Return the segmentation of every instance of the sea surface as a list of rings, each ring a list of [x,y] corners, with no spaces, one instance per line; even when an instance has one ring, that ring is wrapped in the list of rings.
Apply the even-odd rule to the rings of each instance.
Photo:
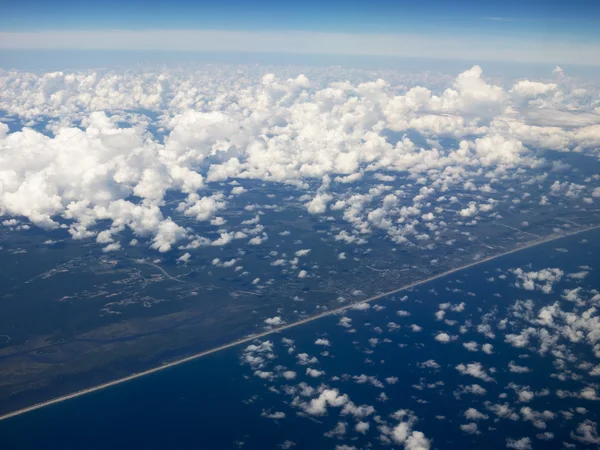
[[[551,242],[485,263],[360,307],[263,338],[252,349],[246,344],[110,388],[53,405],[0,422],[0,449],[24,449],[268,449],[403,448],[406,442],[395,441],[389,431],[408,419],[412,430],[422,432],[431,448],[505,448],[515,441],[530,445],[521,448],[564,448],[563,441],[581,448],[595,448],[577,437],[579,424],[598,421],[600,402],[577,394],[600,380],[589,375],[590,365],[599,363],[585,339],[573,343],[561,335],[553,345],[565,345],[564,359],[540,348],[535,338],[517,348],[507,337],[528,328],[540,330],[540,325],[519,318],[525,303],[536,315],[540,308],[553,304],[580,316],[594,306],[594,289],[600,289],[600,232],[593,231]],[[544,290],[545,281],[539,281],[540,288],[525,289],[513,269],[536,272],[546,268],[559,268],[563,274]],[[334,389],[361,411],[325,403],[325,414],[313,414],[307,405],[327,389]],[[480,363],[488,379],[462,374],[457,367]],[[486,390],[483,395],[466,394],[463,388],[476,384]],[[488,418],[468,419],[464,413],[472,407]],[[502,416],[493,405],[504,405],[515,414]],[[565,292],[575,289],[580,302],[565,299]],[[489,354],[481,350],[486,342],[494,347]],[[478,351],[471,351],[462,344],[475,343]],[[285,372],[296,372],[293,380],[282,376]],[[542,419],[533,420],[544,411],[549,411]],[[528,369],[509,370],[510,365]],[[413,323],[422,329],[414,332]]]

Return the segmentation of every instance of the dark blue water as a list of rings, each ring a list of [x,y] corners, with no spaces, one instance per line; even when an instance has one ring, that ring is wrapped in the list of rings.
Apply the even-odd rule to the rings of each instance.
[[[576,367],[586,362],[598,364],[586,342],[576,344],[560,341],[573,356],[566,369],[558,370],[555,356],[535,352],[535,346],[516,348],[504,340],[506,335],[534,325],[520,321],[510,312],[516,301],[530,299],[536,308],[558,302],[565,311],[589,309],[592,289],[600,287],[598,258],[600,233],[594,232],[573,236],[498,259],[433,282],[406,293],[379,300],[366,311],[351,310],[344,315],[351,319],[351,329],[337,325],[341,316],[332,316],[265,338],[273,343],[272,357],[260,369],[241,363],[244,346],[230,349],[178,367],[0,422],[1,449],[275,449],[287,442],[295,448],[332,448],[342,444],[359,448],[392,448],[383,442],[378,426],[384,422],[393,428],[399,421],[389,416],[401,408],[411,410],[418,419],[412,428],[423,432],[433,448],[506,448],[507,439],[530,438],[532,448],[563,448],[563,440],[584,449],[587,445],[571,435],[581,422],[598,420],[598,401],[556,396],[558,390],[576,392],[599,381]],[[324,416],[306,416],[297,402],[308,402],[313,398],[284,392],[302,381],[315,389],[336,388],[356,405],[371,405],[376,411],[361,420],[370,423],[365,435],[353,429],[360,419],[341,414],[341,408],[329,406]],[[553,285],[552,294],[516,289],[510,269],[539,270],[547,267],[563,269],[565,277]],[[475,421],[464,418],[464,412],[472,406],[489,418],[477,421],[479,434],[466,434],[459,426]],[[455,367],[461,364],[480,363],[493,382],[462,375]],[[560,297],[563,290],[579,287],[588,304],[578,307]],[[446,310],[446,319],[458,321],[456,325],[437,320],[434,314],[445,301],[455,305],[465,302],[464,311]],[[551,412],[554,417],[536,426],[526,419],[522,408]],[[268,381],[255,376],[255,369],[281,374],[285,369],[297,372],[297,379],[289,381],[280,376]],[[506,403],[518,418],[499,418],[488,405]],[[461,343],[493,344],[493,354],[468,351]],[[457,394],[464,386],[478,384],[488,392],[484,395]],[[537,395],[531,401],[520,401],[514,389],[526,386]],[[324,436],[340,422],[347,423],[347,431],[342,438]],[[319,362],[305,366],[297,364],[297,353],[306,353]],[[370,382],[358,384],[351,378],[363,374],[382,383],[381,388]],[[565,275],[582,271],[581,266],[590,266],[589,275],[580,281]],[[532,371],[516,374],[507,370],[511,361]],[[489,322],[495,337],[485,336],[476,326]],[[456,339],[444,345],[434,339],[441,331]],[[556,377],[561,373],[578,373],[582,378],[562,381]],[[264,413],[284,412],[285,418],[277,420],[260,416]],[[315,379],[306,374],[307,367],[326,372]],[[438,369],[419,367],[426,360],[435,360]],[[294,353],[282,341],[283,337],[294,340]],[[540,440],[537,436],[545,432],[553,433],[552,440]],[[330,348],[314,344],[318,338],[330,341]],[[504,331],[496,326],[503,317],[508,319]],[[417,323],[423,330],[415,333],[408,327]],[[397,310],[409,311],[410,317],[398,316]],[[397,384],[388,384],[387,377],[398,377]],[[387,326],[392,321],[401,328]],[[383,391],[388,401],[380,401]]]

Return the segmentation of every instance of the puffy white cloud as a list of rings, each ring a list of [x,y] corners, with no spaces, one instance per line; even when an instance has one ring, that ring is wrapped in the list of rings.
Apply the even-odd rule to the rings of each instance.
[[[317,358],[315,357],[309,357],[309,355],[305,353],[300,353],[296,355],[298,365],[303,365],[314,364],[318,362]]]
[[[489,354],[493,354],[493,345],[488,343],[484,344],[483,344],[481,348],[484,353]]]
[[[329,194],[325,193],[321,193],[316,196],[309,202],[306,205],[308,212],[312,214],[322,214],[326,211],[327,205],[333,198],[333,196]]]
[[[282,373],[282,376],[287,380],[291,380],[295,379],[297,374],[293,371],[287,370]]]
[[[578,425],[577,429],[571,432],[571,437],[576,440],[582,443],[591,445],[595,444],[596,445],[600,445],[600,436],[597,430],[597,424],[590,420],[586,420]]]
[[[515,373],[527,373],[531,371],[528,367],[522,366],[517,365],[514,361],[510,361],[508,367],[509,367],[509,371]]]
[[[362,419],[367,417],[375,413],[375,409],[369,405],[357,405],[350,401],[344,405],[340,414],[343,415],[350,415],[358,419]]]
[[[48,230],[66,223],[73,238],[89,238],[110,230],[97,241],[115,248],[119,233],[126,226],[160,252],[167,252],[182,239],[200,247],[200,240],[181,226],[180,219],[193,218],[219,227],[226,224],[215,215],[240,199],[214,192],[215,184],[237,178],[284,184],[311,194],[301,201],[312,215],[340,209],[353,230],[339,230],[336,240],[362,245],[373,230],[385,230],[394,243],[433,238],[433,233],[415,232],[414,218],[436,227],[443,211],[424,209],[424,200],[438,191],[446,192],[450,187],[477,188],[471,179],[485,169],[493,177],[542,164],[541,157],[527,147],[594,152],[600,145],[600,116],[572,83],[520,80],[509,91],[486,80],[479,66],[474,66],[443,86],[447,89],[396,81],[402,75],[386,72],[392,80],[357,80],[353,71],[335,72],[336,77],[353,81],[331,82],[330,70],[313,70],[315,83],[303,75],[285,76],[254,74],[246,67],[220,67],[193,71],[115,72],[110,71],[38,74],[6,71],[0,74],[0,109],[23,120],[50,120],[45,134],[27,127],[15,133],[0,123],[0,208],[4,215],[24,218]],[[425,187],[409,204],[399,192],[384,184],[368,194],[341,195],[334,184],[348,184],[372,177],[380,183],[394,183],[399,172],[430,178],[432,186]],[[467,218],[492,213],[494,202],[477,200],[462,205],[457,216]],[[396,142],[388,138],[388,131],[416,130],[427,138],[428,146],[418,146],[406,135]],[[578,198],[587,186],[561,183],[550,194]],[[220,230],[212,245],[222,246],[248,232]],[[251,245],[261,245],[268,236],[259,233],[248,238]],[[435,142],[446,136],[458,140],[444,148]],[[174,211],[168,207],[172,193],[181,201]],[[246,188],[232,184],[231,195],[243,194]],[[140,111],[151,110],[159,118],[151,120]],[[153,127],[160,128],[163,139],[152,134]],[[385,195],[378,208],[369,206]],[[591,190],[586,198],[593,199],[598,192]],[[314,180],[322,183],[315,193]]]
[[[324,389],[317,398],[312,399],[309,403],[299,403],[299,405],[303,411],[310,415],[319,416],[326,415],[328,406],[335,407],[339,407],[343,406],[349,402],[347,394],[341,395],[337,389]]]
[[[520,417],[507,403],[501,404],[493,404],[489,402],[485,403],[487,409],[491,411],[499,417],[501,418],[508,419],[515,421],[518,421]]]
[[[441,343],[447,343],[451,341],[451,336],[444,332],[440,332],[435,336],[435,340]]]
[[[550,411],[546,410],[542,412],[536,411],[529,407],[522,407],[520,411],[524,421],[529,421],[537,428],[542,429],[546,429],[546,421],[555,419],[555,414]]]
[[[178,262],[187,263],[190,259],[191,258],[191,254],[188,252],[186,252],[177,259]]]
[[[395,427],[391,428],[387,426],[381,426],[380,429],[383,434],[383,437],[390,439],[395,443],[404,445],[405,450],[429,450],[431,447],[431,442],[422,432],[413,430],[413,427],[417,420],[417,418],[411,411],[405,410],[399,410],[391,416],[400,421]]]
[[[186,230],[182,227],[178,225],[169,218],[168,218],[159,223],[157,231],[152,241],[152,248],[156,249],[160,252],[168,252],[176,242],[184,238],[187,234]]]
[[[338,422],[334,428],[324,434],[327,437],[334,438],[332,437],[342,438],[346,435],[347,431],[347,425],[349,425],[345,422]]]
[[[477,395],[485,395],[487,392],[487,390],[481,386],[477,384],[476,384],[471,385],[462,387],[460,393],[467,393]]]
[[[468,351],[475,352],[477,351],[479,346],[478,345],[476,342],[465,342],[464,344],[463,342],[463,347],[465,347]]]
[[[112,243],[103,248],[103,252],[108,252],[117,251],[121,249],[121,244],[119,243]]]
[[[553,284],[559,282],[564,275],[564,273],[561,269],[555,268],[549,268],[538,271],[534,271],[526,272],[519,268],[510,271],[518,278],[519,281],[515,283],[516,286],[527,290],[534,290],[536,289],[548,294],[552,292],[552,288]]]
[[[284,419],[287,415],[283,412],[278,411],[274,412],[267,411],[263,410],[261,414],[261,416],[269,419],[278,420]]]
[[[546,83],[536,82],[527,80],[523,80],[514,84],[511,90],[511,92],[525,98],[534,98],[546,94],[554,92],[558,89],[558,85],[554,83]]]
[[[366,434],[370,428],[370,426],[369,422],[359,421],[358,421],[355,426],[355,430],[359,433],[364,434]]]
[[[264,322],[266,325],[271,326],[280,326],[285,324],[285,322],[281,317],[277,316],[274,317],[265,319]]]
[[[477,206],[475,202],[470,202],[468,207],[462,209],[458,212],[461,217],[467,218],[475,216],[478,212],[478,210]]]
[[[523,437],[523,438],[516,440],[508,438],[506,440],[506,446],[507,448],[511,448],[517,450],[530,450],[532,449],[531,440],[529,437]]]
[[[456,366],[456,370],[457,370],[464,375],[469,375],[481,379],[485,381],[491,382],[495,380],[490,376],[487,373],[483,367],[478,361],[473,363],[466,364],[460,364]]]
[[[323,371],[311,368],[307,368],[306,371],[306,375],[307,375],[313,378],[317,378],[322,376],[326,373]]]
[[[461,430],[466,433],[469,434],[477,434],[479,433],[477,424],[473,422],[470,423],[461,425],[460,426]]]
[[[362,311],[366,311],[366,310],[370,309],[371,305],[369,303],[365,302],[358,302],[351,305],[351,309]]]
[[[223,209],[226,207],[226,203],[222,199],[221,195],[202,197],[195,193],[192,193],[186,198],[185,202],[179,203],[178,210],[183,212],[185,216],[192,217],[199,221],[206,221],[211,219],[218,211]]]
[[[474,421],[480,420],[484,420],[490,418],[487,415],[482,413],[474,408],[468,408],[464,413],[464,417],[468,420],[476,420]]]
[[[435,369],[439,369],[440,367],[440,365],[435,361],[431,359],[420,363],[417,363],[418,367],[423,368]]]

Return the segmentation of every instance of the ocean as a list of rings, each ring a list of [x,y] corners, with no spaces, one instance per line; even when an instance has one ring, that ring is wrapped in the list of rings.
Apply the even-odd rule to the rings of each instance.
[[[600,234],[597,230],[551,242],[494,260],[348,311],[270,335],[252,344],[238,346],[129,382],[40,409],[0,422],[0,448],[11,449],[253,449],[449,448],[563,448],[563,441],[587,449],[580,425],[598,421],[598,401],[588,394],[597,382],[590,365],[597,364],[586,328],[597,313],[591,310],[598,302],[599,275]],[[562,316],[585,320],[580,340],[568,336]],[[564,314],[555,313],[553,323],[543,325],[537,314],[542,308],[557,304]],[[548,276],[538,274],[549,267],[563,272],[548,283]],[[400,423],[407,423],[408,439],[393,433]],[[333,389],[337,389],[334,400],[323,400]],[[529,278],[520,277],[517,268],[530,273]],[[473,393],[474,384],[486,392]]]

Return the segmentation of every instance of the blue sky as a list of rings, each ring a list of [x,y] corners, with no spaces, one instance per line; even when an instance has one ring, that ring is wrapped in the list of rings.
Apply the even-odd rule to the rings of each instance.
[[[94,1],[70,0],[3,1],[0,30],[27,31],[58,29],[142,29],[155,28],[178,29],[293,30],[363,32],[392,32],[455,29],[485,31],[542,32],[584,35],[588,33],[598,36],[600,21],[600,2],[585,0],[566,1],[562,0],[410,0],[361,0],[329,1],[305,0],[300,2],[267,0],[225,0],[221,1],[163,0],[116,0]]]
[[[447,47],[429,56],[444,55],[465,59],[473,55],[498,60],[512,59],[507,50],[515,52],[515,60],[539,59],[559,62],[567,56],[568,62],[592,63],[600,42],[600,1],[516,0],[490,1],[450,0],[362,0],[330,1],[306,0],[299,2],[264,0],[225,0],[212,2],[184,0],[166,1],[160,0],[106,1],[98,2],[75,0],[32,0],[15,2],[3,2],[0,18],[0,48],[95,48],[102,43],[102,49],[211,50],[211,46],[205,43],[196,47],[176,42],[200,40],[215,42],[214,51],[281,51],[281,47],[264,45],[265,41],[278,40],[278,33],[292,31],[306,33],[296,36],[294,44],[287,43],[291,52],[312,53],[315,45],[300,46],[307,39],[323,43],[323,53],[345,53],[355,47],[356,54],[395,54],[414,57],[422,51],[419,40],[423,41],[426,49],[454,42],[454,48]],[[233,36],[199,34],[177,35],[172,33],[165,38],[164,30],[214,30],[247,33]],[[366,39],[364,47],[351,42],[344,49],[343,42],[348,33],[354,36],[366,35],[404,36],[400,39]],[[101,32],[108,30],[125,30],[139,33],[105,37]],[[92,44],[73,31],[100,33]],[[152,36],[142,33],[149,30],[163,30],[160,35]],[[65,33],[48,35],[31,35],[49,31]],[[503,52],[494,57],[497,44]],[[320,33],[338,34],[330,39]]]

